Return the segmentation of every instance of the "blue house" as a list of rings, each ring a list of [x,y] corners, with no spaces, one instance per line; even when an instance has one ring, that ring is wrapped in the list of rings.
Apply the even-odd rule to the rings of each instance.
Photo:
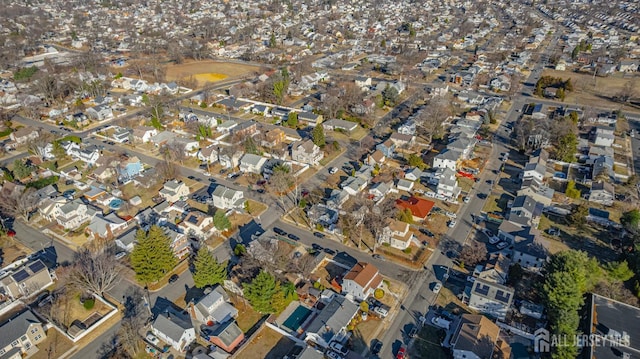
[[[389,139],[387,139],[387,140],[383,142],[376,145],[376,150],[377,150],[381,151],[387,158],[393,157],[396,147],[395,143]]]
[[[119,164],[118,169],[118,180],[123,183],[128,182],[138,175],[143,171],[143,166],[141,162],[138,157],[134,156]]]

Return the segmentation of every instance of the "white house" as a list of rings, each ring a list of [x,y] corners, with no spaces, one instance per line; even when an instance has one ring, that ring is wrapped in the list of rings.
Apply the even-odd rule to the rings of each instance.
[[[455,171],[456,170],[457,162],[461,158],[461,153],[457,151],[446,149],[434,157],[433,162],[433,168],[448,168]]]
[[[608,206],[612,206],[615,199],[615,191],[614,187],[611,183],[605,182],[593,182],[589,194],[588,201],[590,202],[599,203]]]
[[[189,344],[195,341],[196,337],[195,329],[194,328],[189,317],[182,314],[168,307],[166,311],[158,315],[151,325],[153,334],[179,352],[184,352]]]
[[[379,235],[377,239],[379,244],[388,243],[391,247],[403,250],[409,247],[413,238],[413,233],[409,230],[410,228],[409,224],[393,219],[389,219],[388,225],[384,227],[382,231]]]
[[[133,129],[133,137],[134,141],[138,141],[143,143],[147,143],[150,142],[152,137],[157,135],[158,134],[158,130],[152,127],[148,126],[140,126]]]
[[[458,185],[455,171],[447,167],[438,170],[436,176],[438,179],[437,192],[438,194],[454,200],[460,195],[461,189]]]
[[[211,164],[217,162],[218,160],[218,155],[217,146],[215,145],[211,145],[204,148],[201,148],[197,153],[197,158],[201,161],[205,163]]]
[[[94,166],[99,159],[101,155],[100,149],[96,145],[91,145],[81,148],[79,144],[69,141],[62,144],[67,154],[77,160],[81,160],[89,165]]]
[[[212,235],[215,229],[213,223],[213,218],[212,216],[198,210],[192,209],[194,210],[189,211],[183,221],[179,223],[178,227],[182,229],[184,233],[188,234],[190,236],[194,236],[202,239],[206,239]]]
[[[189,309],[192,319],[200,323],[210,326],[232,320],[237,317],[238,311],[232,304],[228,302],[228,296],[224,289],[220,285],[216,285],[211,292],[199,300],[197,303],[189,305]]]
[[[212,193],[212,199],[213,205],[217,208],[225,210],[232,209],[239,209],[243,207],[245,201],[243,192],[239,190],[235,190],[218,184]]]
[[[291,150],[291,158],[295,161],[311,165],[318,165],[324,156],[324,152],[320,148],[320,147],[314,144],[312,140],[309,139],[305,141],[300,141],[293,144]]]
[[[107,105],[98,105],[87,109],[86,112],[90,117],[99,121],[104,121],[109,120],[114,118],[113,112],[111,108]]]
[[[500,284],[477,278],[473,284],[470,294],[468,302],[469,307],[476,310],[481,313],[489,316],[504,320],[514,298],[514,293],[513,289]]]
[[[249,173],[261,174],[264,167],[267,161],[267,159],[261,156],[256,155],[248,153],[243,155],[240,161],[239,167],[242,172]]]
[[[382,283],[382,277],[377,268],[372,264],[363,262],[359,262],[343,277],[342,288],[342,292],[348,297],[350,297],[360,301],[364,300],[374,292]]]
[[[58,209],[58,214],[56,217],[56,222],[61,226],[68,230],[74,230],[84,223],[90,220],[95,215],[95,211],[91,209],[79,199],[66,203]]]
[[[159,192],[159,195],[169,202],[172,203],[180,200],[187,197],[190,191],[188,186],[184,182],[175,180],[170,180],[165,183],[163,187]]]

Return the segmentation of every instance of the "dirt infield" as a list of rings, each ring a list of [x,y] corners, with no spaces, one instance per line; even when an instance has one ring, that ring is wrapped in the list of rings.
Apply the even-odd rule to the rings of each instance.
[[[239,77],[259,70],[259,68],[255,66],[234,63],[210,61],[198,61],[196,62],[190,62],[177,65],[169,65],[166,69],[166,76],[169,81],[185,78],[192,76],[198,81],[200,86],[207,82],[214,82],[229,78]]]

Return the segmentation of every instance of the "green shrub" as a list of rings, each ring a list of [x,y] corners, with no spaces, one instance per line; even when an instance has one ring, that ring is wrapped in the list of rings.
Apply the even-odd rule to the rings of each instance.
[[[83,304],[83,305],[86,310],[90,310],[94,307],[95,303],[95,299],[91,298],[92,299],[86,299]]]
[[[412,248],[410,247],[407,248],[402,251],[407,254],[410,254],[412,250]]]

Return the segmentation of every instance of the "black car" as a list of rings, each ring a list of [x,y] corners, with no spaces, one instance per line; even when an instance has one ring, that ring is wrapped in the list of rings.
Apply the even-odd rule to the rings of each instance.
[[[208,180],[213,183],[217,181],[213,178],[209,178]]]
[[[326,236],[322,233],[318,232],[314,232],[313,235],[319,238],[323,238]]]
[[[191,180],[195,180],[196,179],[195,176],[191,175],[191,176],[186,177]]]
[[[417,326],[413,326],[408,335],[410,339],[411,338],[415,338],[417,335],[418,330]]]
[[[299,237],[295,235],[290,233],[291,234],[286,235],[289,236],[287,237],[295,241],[299,241],[300,239]]]
[[[330,255],[335,255],[338,253],[334,250],[329,248],[324,248],[324,252]]]
[[[375,355],[379,354],[382,348],[383,344],[381,341],[376,339],[371,349],[371,353]]]
[[[171,283],[172,283],[176,282],[179,278],[180,277],[176,274],[174,274],[169,278],[168,282]]]
[[[259,188],[258,190],[257,188],[257,192],[261,194],[265,193],[265,190],[263,188]]]
[[[319,251],[323,249],[323,247],[316,243],[313,243],[312,246],[313,249],[317,251]]]
[[[422,228],[421,227],[420,232],[428,236],[429,237],[434,237],[434,234],[430,231],[428,229]]]
[[[285,231],[277,227],[274,227],[273,230],[276,234],[281,235],[283,236],[287,234]]]

